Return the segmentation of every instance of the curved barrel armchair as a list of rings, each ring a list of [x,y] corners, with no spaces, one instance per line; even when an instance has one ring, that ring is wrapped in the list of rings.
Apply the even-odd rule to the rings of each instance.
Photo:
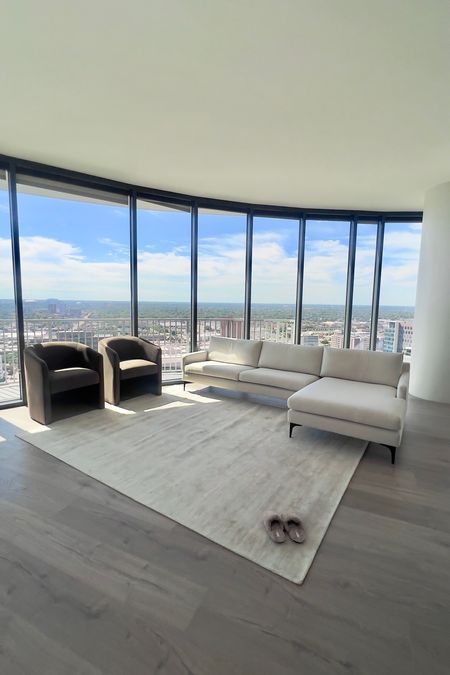
[[[161,348],[145,339],[133,336],[120,336],[102,339],[99,343],[99,351],[104,360],[104,383],[105,401],[116,406],[120,403],[121,382],[135,380],[144,385],[147,390],[161,396]]]
[[[49,424],[52,420],[52,395],[73,390],[80,390],[80,400],[92,402],[93,407],[104,408],[103,379],[103,369],[102,356],[96,351],[81,343],[67,342],[49,342],[36,344],[24,349],[24,362],[28,407],[31,418],[42,424]]]

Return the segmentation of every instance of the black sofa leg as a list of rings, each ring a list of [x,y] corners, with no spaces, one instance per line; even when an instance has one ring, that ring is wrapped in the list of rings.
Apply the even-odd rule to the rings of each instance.
[[[301,424],[291,423],[290,422],[289,429],[289,438],[292,438],[292,432],[294,428],[294,427],[301,426],[302,426]]]
[[[186,386],[187,382],[185,381],[183,381],[183,391],[187,390],[186,389]]]
[[[394,446],[389,445],[385,444],[380,444],[382,445],[390,450],[391,456],[391,464],[394,465],[395,463],[396,456],[396,452],[397,448]]]
[[[391,453],[391,464],[393,465],[395,464],[396,454],[396,447],[394,446],[389,446],[389,449]]]

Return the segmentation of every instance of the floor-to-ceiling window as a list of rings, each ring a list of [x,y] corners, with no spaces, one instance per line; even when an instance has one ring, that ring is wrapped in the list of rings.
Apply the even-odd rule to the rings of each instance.
[[[390,352],[402,352],[409,356],[411,352],[415,301],[421,234],[421,223],[406,223],[386,222],[385,226],[381,282],[377,342],[377,349]]]
[[[254,217],[253,222],[252,283],[251,299],[252,297],[250,335],[251,339],[259,339],[284,342],[293,342],[295,335],[295,312],[298,260],[299,220],[268,217]]]
[[[357,222],[357,229],[354,280],[352,318],[349,348],[364,350],[368,350],[370,346],[371,316],[373,286],[377,232],[377,221],[371,222]]]
[[[67,340],[81,342],[96,348],[100,338],[130,332],[130,258],[128,197],[23,175],[18,177],[17,189],[22,277],[23,304],[25,325],[25,343],[53,340]]]
[[[19,357],[16,312],[13,274],[12,251],[7,174],[0,169],[0,404],[20,400],[21,396],[19,372]]]
[[[197,337],[198,349],[208,348],[211,336],[217,335],[230,337],[243,338],[245,281],[246,233],[246,214],[204,209],[199,209],[198,216],[198,308]]]
[[[344,326],[349,236],[349,221],[307,220],[306,227],[302,322],[301,343],[312,346],[321,344],[339,348],[344,346]]]
[[[137,247],[138,269],[138,334],[160,345],[162,349],[163,380],[179,378],[181,374],[181,355],[189,350],[191,326],[190,322],[191,224],[191,213],[188,207],[164,204],[141,199],[137,200]]]

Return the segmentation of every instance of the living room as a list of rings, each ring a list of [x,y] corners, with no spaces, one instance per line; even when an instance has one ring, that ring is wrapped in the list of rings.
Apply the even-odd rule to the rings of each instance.
[[[449,5],[441,2],[323,2],[132,0],[131,4],[9,0],[2,6],[2,124],[0,128],[0,459],[1,541],[0,670],[1,674],[172,675],[235,675],[447,673],[449,664],[450,362],[448,355],[450,266]]]

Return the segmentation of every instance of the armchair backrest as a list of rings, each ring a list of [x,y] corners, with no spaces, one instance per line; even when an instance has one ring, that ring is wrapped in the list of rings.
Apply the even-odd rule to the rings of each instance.
[[[50,370],[54,370],[80,366],[83,365],[83,358],[81,350],[85,346],[78,343],[64,342],[49,342],[47,343],[39,343],[30,347],[36,354],[40,358],[45,362]]]
[[[119,336],[115,337],[107,338],[100,342],[113,350],[118,354],[120,361],[124,361],[144,357],[142,345],[138,337],[130,336]]]

